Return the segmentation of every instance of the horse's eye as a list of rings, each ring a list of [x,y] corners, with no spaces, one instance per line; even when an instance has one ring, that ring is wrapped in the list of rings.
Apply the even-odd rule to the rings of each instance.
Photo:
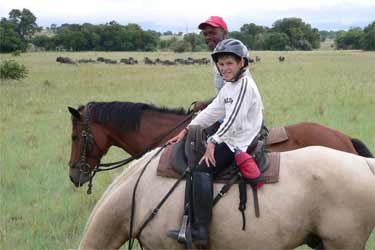
[[[78,138],[78,136],[76,135],[72,135],[72,140],[73,142],[77,140]]]

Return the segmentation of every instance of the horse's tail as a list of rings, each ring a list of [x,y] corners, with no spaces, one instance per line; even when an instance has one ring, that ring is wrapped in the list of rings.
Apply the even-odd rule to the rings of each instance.
[[[370,151],[364,143],[358,139],[354,138],[351,138],[351,141],[358,154],[361,156],[369,158],[374,158],[373,154]]]

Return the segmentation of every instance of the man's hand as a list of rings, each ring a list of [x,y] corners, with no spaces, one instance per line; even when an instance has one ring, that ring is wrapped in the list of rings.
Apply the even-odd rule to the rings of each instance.
[[[178,135],[174,137],[167,141],[167,144],[172,144],[177,143],[183,139],[187,133],[188,132],[187,128],[184,128]]]
[[[197,102],[194,104],[193,111],[196,112],[200,111],[206,108],[211,102],[212,101],[206,101],[204,102]]]

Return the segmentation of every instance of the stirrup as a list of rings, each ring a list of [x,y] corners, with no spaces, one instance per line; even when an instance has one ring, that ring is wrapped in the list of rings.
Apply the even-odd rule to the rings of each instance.
[[[188,243],[189,240],[189,238],[191,243],[191,232],[188,227],[188,216],[184,214],[182,223],[181,228],[180,230],[169,230],[167,234],[170,237],[175,239],[180,243],[184,243],[184,244]]]

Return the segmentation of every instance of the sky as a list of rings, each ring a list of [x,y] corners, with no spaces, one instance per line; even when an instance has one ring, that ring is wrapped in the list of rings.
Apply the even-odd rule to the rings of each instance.
[[[145,30],[153,30],[161,32],[167,31],[189,33],[198,31],[198,24],[204,21],[210,16],[215,15],[222,16],[227,23],[230,31],[238,31],[243,24],[252,23],[269,27],[276,21],[288,17],[298,17],[318,30],[347,30],[352,27],[359,27],[364,28],[375,20],[375,0],[262,0],[258,1],[246,0],[164,0],[61,0],[57,1],[51,0],[0,0],[0,17],[8,17],[10,10],[28,8],[37,18],[37,24],[44,27],[48,27],[52,24],[60,25],[64,23],[79,23],[104,24],[114,20],[123,25],[130,23],[137,23]]]

